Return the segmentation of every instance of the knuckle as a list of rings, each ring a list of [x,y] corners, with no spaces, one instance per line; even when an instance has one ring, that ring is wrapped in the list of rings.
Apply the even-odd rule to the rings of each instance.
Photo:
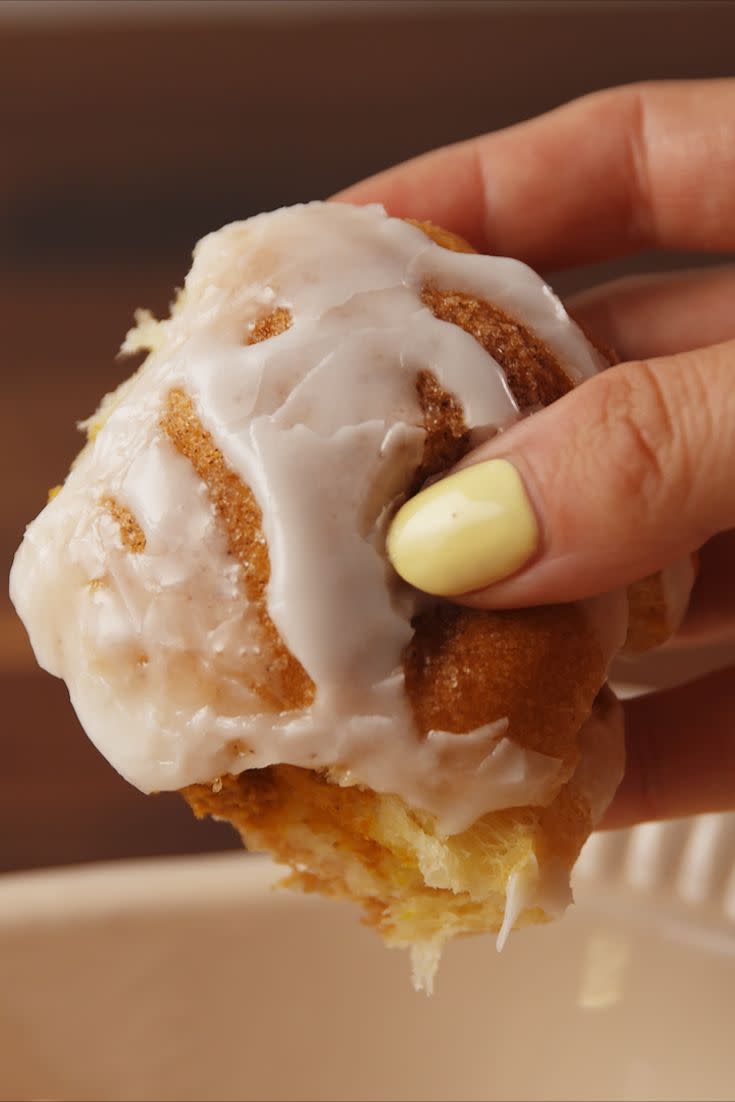
[[[605,458],[625,493],[644,500],[649,504],[654,504],[671,485],[671,476],[678,461],[679,437],[676,418],[657,370],[645,361],[611,375],[601,411],[602,426],[605,439],[612,443]]]

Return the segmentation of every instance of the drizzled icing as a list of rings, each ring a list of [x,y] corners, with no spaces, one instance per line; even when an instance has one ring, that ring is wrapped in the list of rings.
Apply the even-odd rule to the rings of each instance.
[[[517,746],[504,719],[461,737],[437,730],[419,739],[405,694],[402,657],[421,598],[402,584],[385,562],[384,528],[421,459],[425,437],[415,382],[418,371],[429,371],[461,404],[467,425],[481,436],[505,428],[521,416],[502,369],[468,333],[435,317],[419,297],[426,283],[483,297],[518,317],[543,340],[575,383],[599,371],[602,360],[540,277],[518,261],[448,252],[409,224],[387,217],[382,209],[316,203],[277,211],[226,227],[199,243],[185,289],[170,319],[154,327],[148,319],[127,342],[154,346],[144,368],[107,403],[105,424],[76,462],[63,488],[29,527],[12,569],[11,593],[42,666],[65,679],[80,720],[94,742],[120,772],[144,791],[171,789],[278,762],[335,768],[344,783],[361,783],[435,814],[448,834],[464,829],[485,812],[522,803],[549,803],[567,776],[559,760]],[[241,567],[230,553],[206,485],[160,429],[165,402],[174,388],[185,392],[227,464],[252,491],[260,509],[271,565],[266,608],[286,646],[315,684],[315,702],[306,710],[266,713],[242,671],[268,671],[256,616],[243,596]],[[145,549],[132,555],[103,502],[111,499],[132,513],[145,537]],[[248,335],[262,316],[277,308],[289,310],[292,325],[279,335],[249,346]]]

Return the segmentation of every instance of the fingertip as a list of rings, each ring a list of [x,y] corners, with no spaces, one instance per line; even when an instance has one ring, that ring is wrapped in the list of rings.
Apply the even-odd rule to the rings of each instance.
[[[453,597],[480,591],[517,572],[533,557],[539,545],[540,533],[536,517],[517,469],[507,459],[492,459],[466,466],[420,492],[399,510],[388,532],[387,551],[396,571],[413,586],[434,595]]]

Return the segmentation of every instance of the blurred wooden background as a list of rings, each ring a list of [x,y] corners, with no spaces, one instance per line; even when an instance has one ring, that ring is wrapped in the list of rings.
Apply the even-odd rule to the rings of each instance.
[[[361,0],[344,3],[178,4],[77,5],[0,5],[0,300],[2,304],[2,501],[0,563],[5,577],[25,523],[40,509],[48,487],[60,481],[80,442],[73,426],[130,370],[114,356],[138,304],[162,312],[186,270],[192,245],[205,231],[263,209],[329,194],[353,180],[424,150],[520,120],[587,91],[637,79],[734,75],[735,4],[724,2],[513,2],[374,4]],[[85,739],[73,715],[63,685],[35,669],[28,645],[3,591],[0,607],[0,698],[3,704],[0,768],[0,869],[9,869],[121,856],[203,850],[236,844],[226,826],[196,823],[175,795],[146,799],[119,779]],[[634,267],[675,265],[682,258],[650,256],[562,276],[561,290]]]

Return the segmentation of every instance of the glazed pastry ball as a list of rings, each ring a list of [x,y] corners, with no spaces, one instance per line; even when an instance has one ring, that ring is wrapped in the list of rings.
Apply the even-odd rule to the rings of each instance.
[[[606,683],[610,660],[627,644],[637,650],[665,640],[682,611],[660,576],[594,602],[492,613],[463,608],[414,590],[397,576],[386,553],[386,530],[401,504],[460,460],[472,446],[547,405],[607,366],[610,358],[591,343],[539,276],[516,260],[477,255],[464,241],[435,227],[390,218],[382,208],[312,202],[232,224],[203,240],[169,318],[159,323],[142,311],[123,348],[148,353],[142,366],[86,424],[89,439],[63,485],[27,531],[12,570],[12,595],[42,666],[65,680],[84,730],[119,772],[143,791],[179,790],[197,813],[230,821],[250,849],[267,851],[290,868],[288,886],[354,900],[387,944],[411,949],[416,985],[429,988],[442,948],[455,935],[491,931],[501,944],[512,929],[559,915],[570,900],[569,875],[580,848],[615,792],[624,764],[620,709]]]

